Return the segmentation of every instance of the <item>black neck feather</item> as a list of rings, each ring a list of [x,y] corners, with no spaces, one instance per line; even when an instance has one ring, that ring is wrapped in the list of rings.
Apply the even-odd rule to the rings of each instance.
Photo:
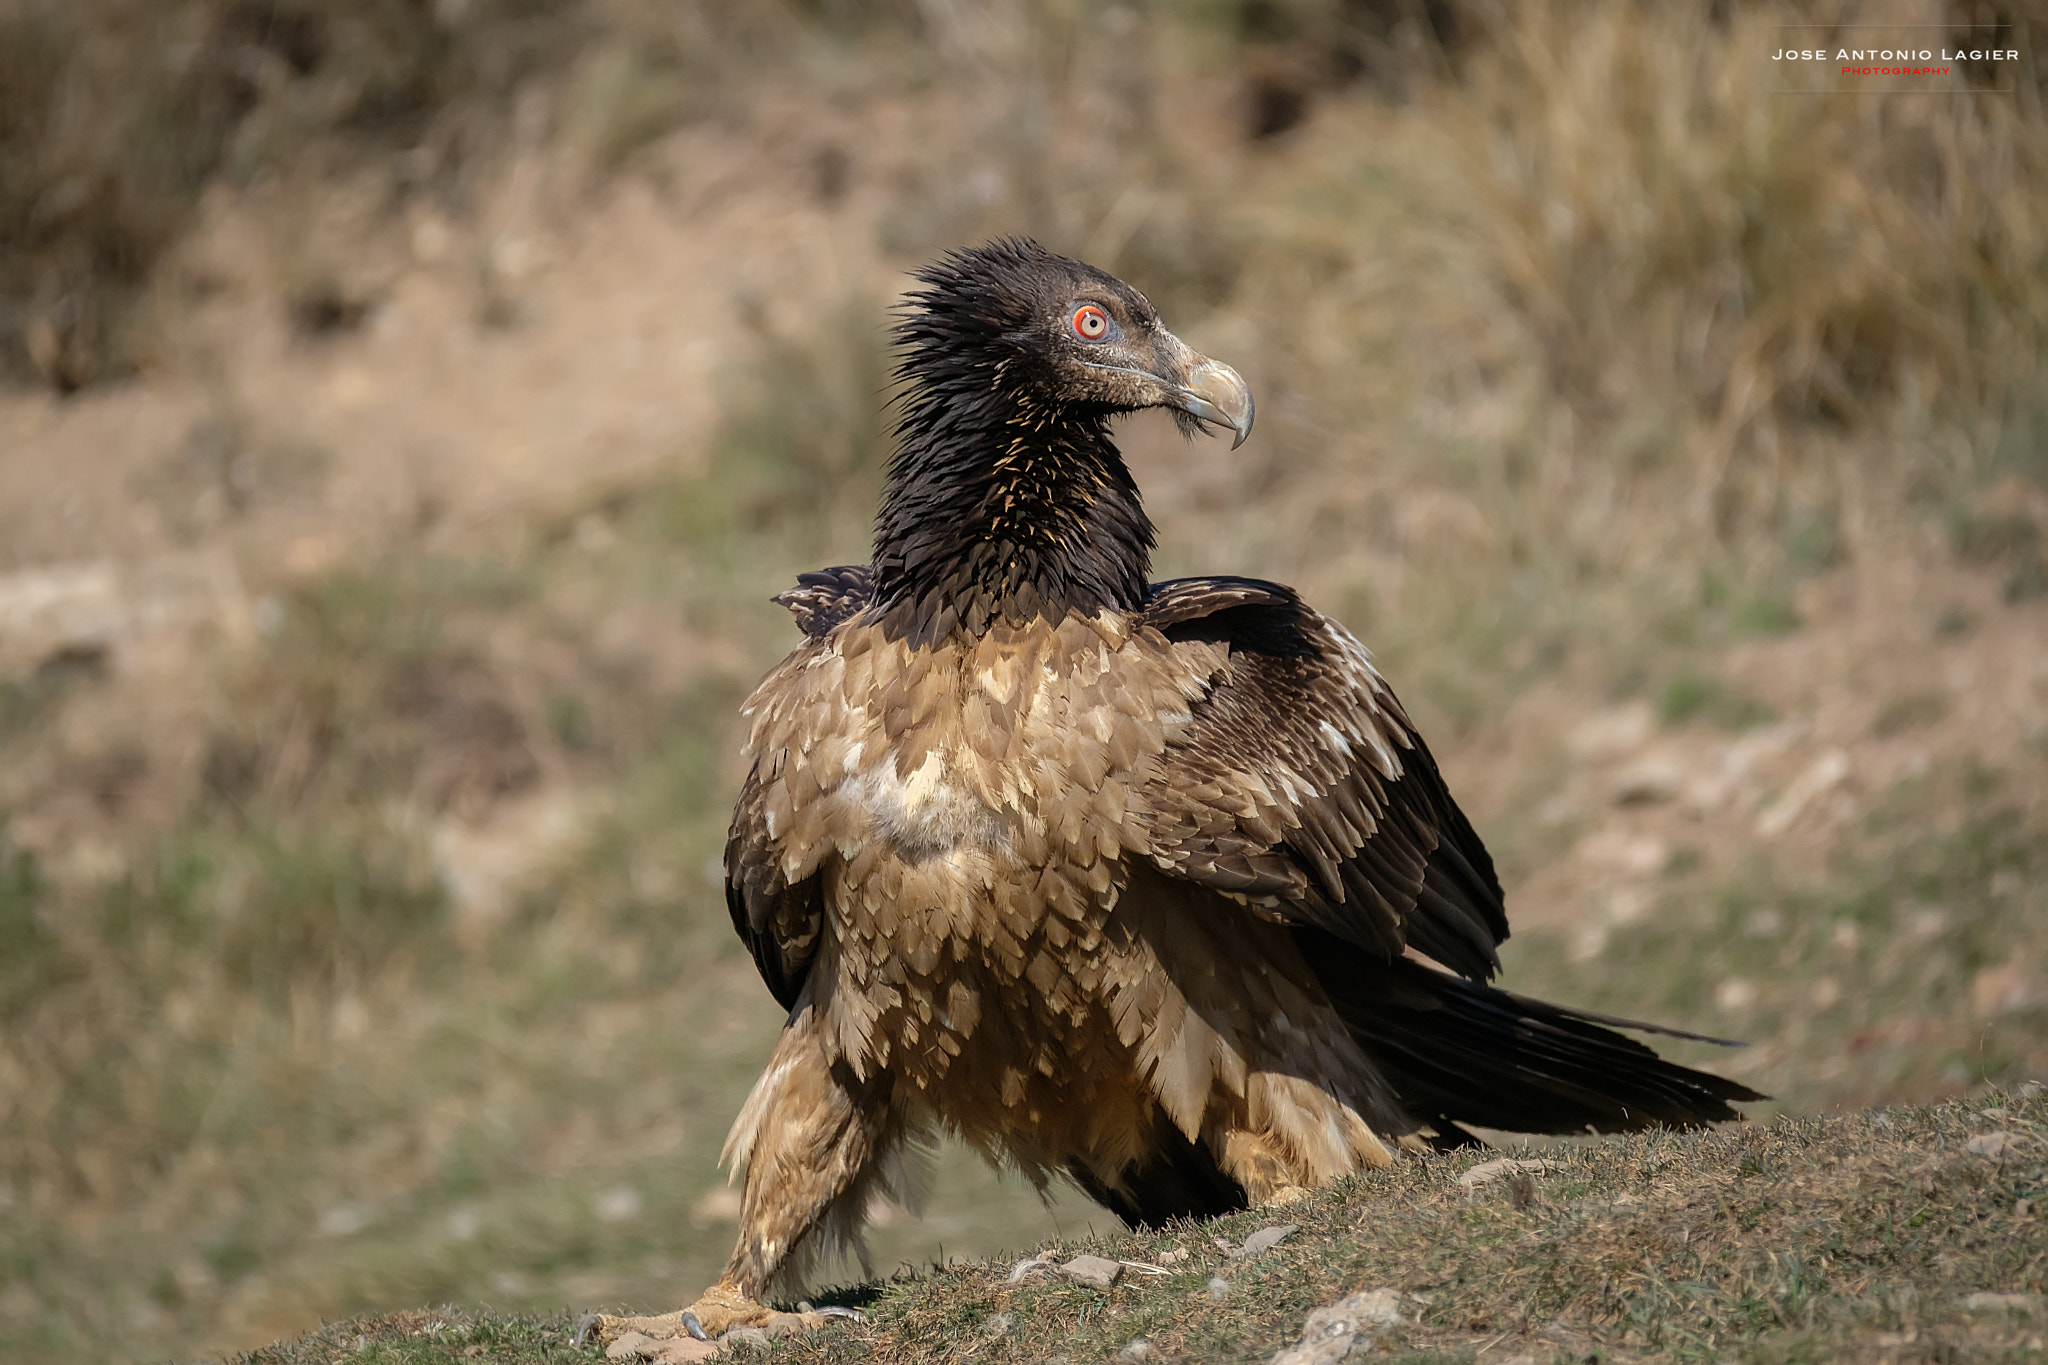
[[[977,637],[998,623],[1059,622],[1070,612],[1141,609],[1155,536],[1129,472],[1108,433],[1109,412],[1064,404],[1005,365],[932,364],[929,352],[907,358],[898,442],[877,522],[874,569],[883,625],[891,635],[931,644],[959,631]]]

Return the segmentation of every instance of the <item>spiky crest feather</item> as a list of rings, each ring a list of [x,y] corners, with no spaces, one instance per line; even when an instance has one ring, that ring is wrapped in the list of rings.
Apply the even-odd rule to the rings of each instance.
[[[901,353],[894,456],[876,525],[875,577],[885,632],[929,644],[957,631],[978,637],[999,621],[1061,620],[1071,611],[1140,610],[1156,534],[1109,430],[1110,408],[1063,397],[1050,361],[1045,321],[1078,289],[1111,290],[1149,317],[1150,303],[1110,276],[1013,237],[951,254],[917,272],[926,288],[910,293],[894,331]]]

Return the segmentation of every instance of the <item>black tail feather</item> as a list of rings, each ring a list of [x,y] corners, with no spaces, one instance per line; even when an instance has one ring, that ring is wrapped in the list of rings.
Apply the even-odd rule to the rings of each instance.
[[[1302,947],[1347,1026],[1381,1069],[1412,1116],[1439,1128],[1460,1124],[1529,1133],[1618,1132],[1658,1125],[1689,1127],[1741,1118],[1731,1104],[1768,1098],[1739,1083],[1663,1060],[1647,1045],[1606,1028],[1605,1024],[1730,1045],[1723,1040],[1572,1009],[1482,986],[1405,958],[1387,963],[1317,930],[1296,930],[1313,938]]]

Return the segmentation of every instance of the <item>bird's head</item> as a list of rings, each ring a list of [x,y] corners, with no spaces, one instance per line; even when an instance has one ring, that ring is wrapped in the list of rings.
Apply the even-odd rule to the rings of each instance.
[[[950,254],[916,273],[925,288],[910,293],[897,332],[904,349],[902,374],[914,390],[1011,389],[1036,409],[1121,412],[1167,407],[1187,431],[1213,423],[1233,430],[1235,449],[1251,432],[1255,409],[1248,386],[1233,368],[1197,353],[1167,330],[1145,295],[1097,268],[1049,252],[1029,240],[1004,239]]]

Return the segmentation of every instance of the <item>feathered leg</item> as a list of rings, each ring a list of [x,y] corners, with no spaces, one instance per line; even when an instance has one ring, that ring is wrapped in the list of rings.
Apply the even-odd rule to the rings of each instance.
[[[726,1143],[725,1160],[745,1165],[740,1238],[721,1278],[687,1309],[651,1318],[595,1317],[582,1333],[607,1344],[629,1330],[655,1338],[681,1336],[717,1337],[734,1326],[813,1327],[851,1310],[780,1314],[762,1302],[770,1284],[796,1253],[808,1250],[824,1235],[855,1236],[869,1196],[882,1182],[900,1133],[892,1122],[883,1084],[860,1085],[831,1067],[818,1043],[814,1012],[806,1007],[785,1028],[768,1065],[745,1104]]]
[[[1244,1104],[1216,1107],[1205,1126],[1204,1136],[1222,1170],[1243,1186],[1249,1205],[1288,1203],[1331,1181],[1362,1168],[1382,1168],[1392,1163],[1392,1152],[1355,1110],[1324,1088],[1283,1072],[1259,1070],[1248,1077]]]

